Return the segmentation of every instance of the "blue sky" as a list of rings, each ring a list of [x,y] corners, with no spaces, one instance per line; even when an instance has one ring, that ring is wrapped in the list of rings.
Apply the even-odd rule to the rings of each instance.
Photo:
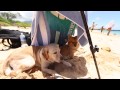
[[[88,11],[88,26],[91,26],[93,21],[98,25],[95,27],[100,28],[102,25],[105,26],[110,22],[114,22],[115,23],[115,27],[114,25],[113,29],[118,30],[120,30],[120,11]],[[25,21],[33,20],[32,19],[33,11],[11,11],[14,13],[19,12],[22,16],[22,18],[18,18],[18,20]],[[0,11],[0,12],[4,12],[5,11]]]
[[[97,24],[99,24],[95,27],[99,27],[98,28],[102,26],[102,25],[105,26],[110,22],[114,22],[115,23],[115,27],[114,25],[113,29],[118,30],[120,30],[120,11],[88,11],[88,25],[91,26],[93,21]]]

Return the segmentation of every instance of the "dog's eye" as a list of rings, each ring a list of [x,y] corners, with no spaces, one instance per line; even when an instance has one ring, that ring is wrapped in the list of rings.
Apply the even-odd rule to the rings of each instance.
[[[54,54],[57,54],[57,52],[54,52]]]

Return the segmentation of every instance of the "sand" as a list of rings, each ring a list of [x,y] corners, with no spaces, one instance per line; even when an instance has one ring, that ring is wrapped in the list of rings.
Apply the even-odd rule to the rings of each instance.
[[[90,33],[92,39],[93,45],[98,45],[99,49],[99,52],[96,52],[95,54],[101,78],[102,79],[119,79],[120,71],[120,36],[109,34],[111,35],[107,36],[106,33],[102,33],[95,31],[91,32]],[[75,57],[72,59],[70,60],[66,60],[72,64],[72,67],[66,67],[65,65],[61,64],[54,64],[51,68],[57,71],[59,74],[69,78],[73,78],[94,79],[96,78],[97,79],[98,77],[95,66],[92,55],[89,48],[89,44],[85,45],[87,46],[81,47],[80,47],[78,51],[75,53]],[[2,72],[2,68],[1,68],[4,61],[7,57],[14,49],[11,49],[7,51],[0,51],[0,78],[3,79],[47,79],[43,76],[45,76],[37,67],[33,68],[31,73],[25,72],[24,72],[20,74],[15,77],[8,77],[3,75]],[[16,30],[20,30],[28,32],[30,32],[31,28],[23,29],[25,28],[9,27],[3,27],[1,28],[6,28]],[[4,47],[3,46],[0,42],[0,49]]]

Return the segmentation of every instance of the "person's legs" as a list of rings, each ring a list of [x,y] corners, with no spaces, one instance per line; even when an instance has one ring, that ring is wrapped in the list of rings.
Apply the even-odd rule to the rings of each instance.
[[[104,29],[102,27],[101,29],[101,33],[102,33]]]
[[[91,32],[92,32],[94,28],[91,28]]]
[[[107,35],[109,35],[112,28],[109,28],[107,29],[108,31]]]
[[[108,35],[109,35],[111,30],[108,30],[107,36]]]

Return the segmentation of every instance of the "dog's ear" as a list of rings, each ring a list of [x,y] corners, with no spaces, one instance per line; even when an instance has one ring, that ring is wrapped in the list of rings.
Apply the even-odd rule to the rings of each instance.
[[[46,60],[48,60],[49,56],[49,54],[48,56],[49,51],[47,47],[43,48],[43,50],[42,54],[45,58]]]
[[[78,36],[75,36],[74,39],[77,40],[78,40]]]

